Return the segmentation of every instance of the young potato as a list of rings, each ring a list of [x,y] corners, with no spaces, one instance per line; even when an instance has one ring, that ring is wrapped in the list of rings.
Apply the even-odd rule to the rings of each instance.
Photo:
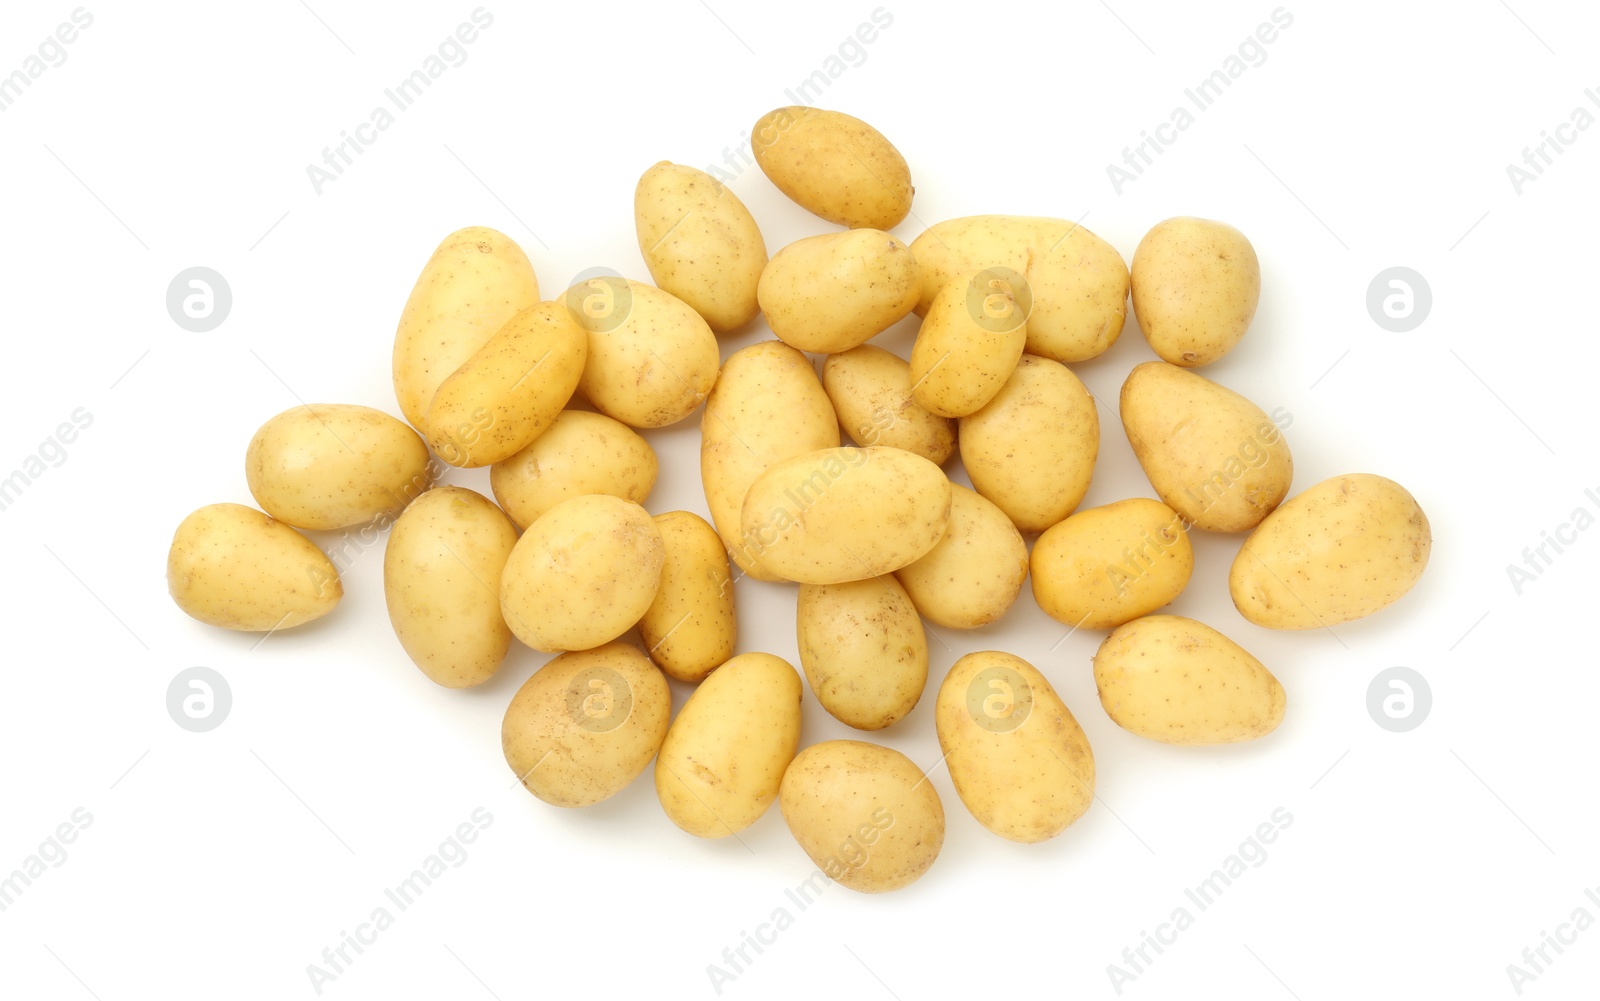
[[[1025,660],[1003,652],[989,651],[966,654],[953,665],[939,690],[935,710],[937,735],[953,785],[964,804],[982,826],[1006,839],[1023,843],[1037,843],[1057,836],[1086,812],[1094,799],[1095,761],[1086,735],[1042,673]]]
[[[1431,548],[1430,522],[1412,495],[1396,482],[1373,474],[1350,474],[1330,478],[1293,497],[1265,518],[1245,541],[1232,566],[1228,585],[1235,606],[1248,621],[1272,629],[1302,629],[1330,626],[1367,616],[1397,601],[1417,583],[1427,564]]]
[[[1024,349],[1031,296],[1022,277],[1006,269],[990,269],[950,281],[935,297],[927,310],[911,352],[910,367],[914,398],[922,407],[939,416],[958,418],[975,412],[992,400],[1015,369]]]
[[[847,114],[804,106],[789,106],[773,110],[758,120],[750,136],[756,163],[778,189],[802,207],[828,221],[851,228],[891,229],[908,215],[914,191],[908,165],[897,149],[875,128]]]
[[[344,596],[338,571],[318,547],[286,524],[250,507],[222,502],[196,509],[179,524],[169,549],[167,568],[168,589],[175,603],[190,616],[207,624],[240,631],[272,631],[297,626],[327,614]]]
[[[1094,675],[1100,700],[1110,718],[1127,731],[1161,742],[1180,745],[1209,745],[1247,741],[1270,734],[1281,722],[1285,708],[1285,692],[1276,678],[1255,658],[1218,631],[1195,620],[1173,615],[1151,615],[1123,624],[1108,635],[1094,656]]]
[[[658,458],[648,442],[620,421],[590,411],[564,410],[553,419],[546,431],[520,452],[490,467],[490,485],[496,499],[520,530],[526,530],[539,516],[566,499],[587,494],[606,494],[642,505],[652,490],[658,474]]]
[[[793,667],[781,658],[766,653],[748,653],[735,657],[716,669],[693,692],[673,722],[657,759],[654,784],[665,813],[679,828],[700,838],[718,838],[736,834],[758,820],[778,795],[781,780],[797,749],[801,722],[802,684]]]
[[[637,625],[651,658],[668,677],[696,684],[734,655],[737,638],[734,588],[726,552],[714,528],[699,516],[687,511],[672,511],[653,518],[666,546],[658,594]]]
[[[365,406],[338,404],[299,405],[270,419],[256,432],[247,449],[245,468],[248,487],[261,508],[274,518],[296,527],[314,530],[335,530],[395,515],[431,485],[428,450],[421,438],[408,426],[385,413]]]
[[[1157,224],[1143,238],[1134,252],[1131,271],[1131,298],[1137,322],[1154,352],[1167,362],[1185,367],[1201,366],[1215,361],[1234,347],[1247,331],[1258,306],[1261,282],[1259,262],[1250,241],[1237,229],[1219,221],[1179,216]]]
[[[514,316],[539,302],[538,282],[531,264],[522,249],[506,235],[486,227],[468,227],[447,235],[426,263],[410,294],[398,324],[393,351],[393,379],[397,400],[405,418],[415,429],[427,433],[426,416],[438,387]]]
[[[922,291],[916,313],[925,315],[940,290],[953,280],[981,269],[1005,267],[1024,276],[1034,299],[1027,317],[1027,353],[1063,362],[1085,361],[1103,353],[1118,339],[1125,319],[1129,281],[1128,268],[1116,250],[1088,230],[1069,220],[1003,215],[969,216],[936,223],[910,244],[921,274]]]
[[[1293,474],[1293,458],[1277,424],[1248,399],[1195,373],[1164,362],[1148,362],[1135,367],[1122,385],[1119,406],[1122,424],[1139,463],[1162,501],[1181,515],[1186,523],[1210,531],[1240,533],[1260,523],[1287,495]]]
[[[771,465],[752,484],[743,503],[741,536],[760,568],[782,580],[816,584],[843,583],[889,573],[925,555],[945,534],[951,509],[951,485],[940,468],[922,457],[898,449],[874,446],[833,448],[807,453]]]
[[[575,497],[556,505],[534,522],[518,541],[504,567],[499,593],[502,615],[518,639],[534,649],[546,652],[591,649],[617,638],[637,623],[656,597],[664,560],[664,541],[649,514],[639,505],[614,497],[596,494]]]
[[[956,427],[953,419],[935,416],[916,403],[911,392],[910,364],[887,350],[865,344],[848,351],[828,356],[823,365],[822,384],[843,429],[855,443],[862,446],[879,445],[908,450],[942,466],[955,451]]]
[[[804,238],[781,249],[764,268],[758,287],[758,303],[776,337],[803,351],[833,354],[857,347],[911,313],[921,292],[916,262],[906,243],[879,229],[856,229]]]
[[[443,486],[425,493],[404,510],[389,534],[384,555],[384,589],[390,621],[406,653],[431,681],[448,688],[465,688],[482,684],[497,672],[509,648],[513,634],[503,619],[498,598],[503,570],[517,539],[517,530],[502,511],[482,495],[462,487]]]
[[[710,515],[728,551],[743,572],[761,581],[779,579],[757,565],[749,543],[741,535],[741,510],[751,484],[770,466],[786,458],[840,445],[838,420],[808,358],[799,351],[778,341],[764,341],[735,352],[724,364],[701,417],[701,474]]]
[[[783,777],[779,806],[789,830],[806,854],[828,878],[850,889],[865,893],[891,892],[915,882],[934,864],[944,841],[945,815],[937,793],[920,768],[898,750],[853,740],[831,740],[812,745],[796,756]]]
[[[634,202],[635,222],[639,248],[656,286],[690,305],[718,334],[737,330],[758,315],[757,284],[768,259],[762,235],[749,211],[732,191],[703,171],[662,161],[645,172],[637,185]]]
[[[801,584],[797,602],[797,642],[802,668],[820,704],[835,718],[859,730],[879,730],[904,718],[920,700],[928,674],[928,650],[924,628],[907,593],[891,575],[848,583],[824,585]]]
[[[894,572],[922,617],[939,626],[957,629],[975,629],[997,620],[1014,604],[1028,575],[1029,559],[1026,544],[1014,524],[998,506],[965,486],[952,483],[952,502],[949,528],[938,544],[920,559]]]
[[[508,459],[540,436],[570,400],[584,371],[588,348],[587,335],[560,303],[539,303],[519,313],[441,384],[428,411],[426,431],[434,451],[446,462],[463,468],[485,466]]]
[[[1040,532],[1071,514],[1088,490],[1098,453],[1099,426],[1093,398],[1075,374],[1058,362],[1025,354],[998,394],[984,408],[959,420],[959,445],[962,458],[976,491],[997,505],[1023,533]]]
[[[502,726],[502,746],[507,763],[525,788],[541,800],[559,807],[584,807],[606,800],[626,787],[642,772],[656,754],[668,732],[672,698],[666,680],[639,649],[618,641],[591,650],[564,653],[547,662],[522,685],[506,710]]]
[[[1181,517],[1168,506],[1149,498],[1136,498],[1077,512],[1044,532],[1036,541],[1031,556],[1032,591],[1040,608],[1053,618],[1075,628],[1108,629],[1140,617],[1170,603],[1185,589],[1193,569],[1193,550]]]
[[[588,353],[579,388],[599,411],[636,428],[662,427],[684,419],[705,399],[717,377],[720,361],[717,338],[700,314],[679,299],[659,289],[638,282],[598,278],[568,291],[567,303],[575,318],[588,332]],[[605,302],[603,314],[584,304],[599,298]]]

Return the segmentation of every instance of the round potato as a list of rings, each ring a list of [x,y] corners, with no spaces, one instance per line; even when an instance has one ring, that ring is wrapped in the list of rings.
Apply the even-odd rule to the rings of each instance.
[[[567,307],[588,333],[588,352],[579,387],[599,411],[636,428],[652,428],[672,424],[687,417],[705,399],[717,377],[720,361],[717,338],[700,314],[679,299],[655,287],[617,278],[596,278],[568,290]]]
[[[828,221],[851,228],[891,229],[909,214],[914,190],[908,165],[897,149],[877,130],[850,115],[806,106],[789,106],[776,109],[758,120],[751,134],[751,145],[757,164],[777,188],[802,207]]]
[[[891,575],[848,583],[825,585],[801,584],[797,602],[797,641],[802,668],[820,704],[834,717],[859,730],[879,730],[907,716],[921,698],[928,672],[928,650],[924,628],[907,593]]]
[[[726,552],[714,528],[697,515],[685,510],[657,515],[654,520],[665,544],[665,555],[657,595],[637,625],[652,660],[672,679],[696,684],[734,655],[737,638],[735,591]]]
[[[690,305],[717,334],[737,330],[758,315],[757,285],[769,258],[760,230],[746,207],[731,190],[702,170],[663,161],[644,172],[635,191],[634,208],[638,246],[656,286]]]
[[[1171,602],[1185,589],[1193,569],[1193,550],[1181,517],[1168,506],[1149,498],[1136,498],[1077,512],[1044,532],[1034,544],[1030,563],[1033,594],[1040,608],[1053,618],[1074,628],[1109,629],[1147,614]]]
[[[1249,240],[1237,229],[1219,221],[1179,216],[1157,224],[1143,238],[1134,252],[1131,270],[1131,298],[1137,322],[1154,352],[1166,362],[1186,367],[1210,364],[1231,350],[1244,335],[1254,317],[1260,297],[1261,278],[1258,258]]]
[[[857,347],[911,313],[921,292],[916,262],[906,244],[880,229],[856,229],[804,238],[783,248],[770,260],[762,274],[758,288],[759,305],[776,337],[803,351],[833,354]]]
[[[172,599],[187,615],[207,624],[240,631],[273,631],[297,626],[327,614],[344,596],[338,571],[319,548],[288,525],[254,509],[239,504],[223,503],[204,506],[183,519],[174,535],[167,558],[167,580]]]
[[[952,483],[952,502],[949,528],[938,544],[920,559],[894,572],[922,617],[939,626],[958,629],[975,629],[997,620],[1014,604],[1028,575],[1029,561],[1026,543],[1007,515],[995,504],[965,486]]]
[[[1026,317],[1031,297],[1023,277],[1006,269],[994,268],[950,281],[935,297],[928,309],[911,352],[910,367],[914,398],[925,409],[940,416],[958,418],[976,412],[994,398],[1016,367],[1026,343]]]
[[[890,352],[868,344],[828,357],[823,365],[822,384],[847,435],[859,446],[881,445],[910,451],[942,466],[955,451],[956,427],[954,420],[933,415],[916,403],[912,395],[909,363]]]
[[[606,494],[642,505],[654,487],[658,471],[658,458],[646,440],[618,420],[590,411],[564,410],[553,419],[547,430],[518,453],[491,466],[490,485],[496,499],[519,529],[526,530],[539,516],[566,499],[587,494]]]

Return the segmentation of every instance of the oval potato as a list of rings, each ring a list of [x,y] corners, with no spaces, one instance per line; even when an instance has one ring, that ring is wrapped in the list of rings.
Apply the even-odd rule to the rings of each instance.
[[[908,165],[902,155],[880,132],[861,120],[839,112],[798,105],[775,109],[758,120],[750,136],[756,163],[777,188],[802,207],[825,220],[851,228],[891,229],[909,214],[914,190]]]
[[[672,679],[693,683],[699,682],[734,655],[737,638],[734,586],[725,550],[714,528],[699,516],[687,511],[672,511],[653,518],[663,538],[665,554],[657,595],[637,625],[652,660]]]
[[[880,730],[904,718],[920,700],[928,674],[928,649],[924,629],[915,608],[904,589],[891,575],[841,584],[800,584],[797,602],[797,642],[802,668],[819,703],[834,717],[860,730]]]
[[[655,285],[693,307],[716,333],[725,333],[743,327],[758,315],[757,286],[768,255],[760,230],[746,207],[731,190],[702,170],[662,161],[644,172],[635,190],[634,209],[638,245]]]
[[[519,529],[526,530],[538,517],[562,501],[586,494],[606,494],[642,505],[652,490],[658,474],[658,458],[646,440],[620,421],[590,411],[564,410],[552,420],[548,429],[520,452],[491,466],[490,482],[495,498]]]
[[[776,337],[803,351],[833,354],[855,348],[910,314],[919,299],[920,285],[916,262],[906,243],[879,229],[857,229],[802,238],[778,251],[763,270],[757,291],[760,307]]]
[[[1109,629],[1165,606],[1181,594],[1190,579],[1194,562],[1192,545],[1180,516],[1161,502],[1147,498],[1133,498],[1075,513],[1044,532],[1034,544],[1030,561],[1032,590],[1039,607],[1056,620],[1076,628]]]
[[[1259,262],[1250,241],[1237,229],[1219,221],[1178,216],[1159,223],[1143,236],[1133,256],[1131,271],[1131,299],[1137,321],[1152,350],[1165,361],[1185,367],[1201,366],[1218,360],[1240,341],[1253,320],[1259,302],[1261,283]]]
[[[975,629],[998,620],[1015,602],[1029,573],[1028,547],[1013,523],[998,506],[965,486],[952,483],[952,502],[949,528],[938,544],[920,559],[894,572],[922,617],[936,625],[958,629]]]
[[[1026,290],[1013,290],[1011,281],[995,269],[953,279],[939,292],[929,306],[913,346],[910,361],[913,396],[923,408],[939,416],[958,418],[976,412],[994,398],[1016,367],[1026,344],[1025,306],[1017,301],[1017,295],[1027,296]]]
[[[684,419],[707,397],[718,375],[720,356],[716,336],[701,315],[681,300],[651,285],[618,279],[597,279],[569,290],[568,305],[581,326],[588,331],[588,352],[579,388],[597,410],[635,428],[662,427]],[[605,300],[604,312],[583,304],[597,298]],[[591,287],[597,282],[603,286],[599,291]]]
[[[286,524],[250,507],[224,502],[199,508],[180,522],[169,549],[167,568],[168,589],[176,604],[191,617],[207,624],[240,631],[274,631],[300,625],[328,614],[344,595],[337,569],[317,546]]]
[[[909,364],[895,354],[872,345],[862,345],[848,351],[828,356],[823,365],[822,385],[846,434],[859,446],[881,445],[910,451],[942,466],[955,451],[956,427],[954,420],[933,415],[917,404],[912,395]]]

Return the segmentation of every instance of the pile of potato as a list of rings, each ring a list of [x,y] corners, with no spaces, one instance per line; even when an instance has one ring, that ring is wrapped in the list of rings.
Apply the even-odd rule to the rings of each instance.
[[[779,190],[821,218],[848,228],[801,239],[770,256],[753,216],[729,188],[694,168],[660,162],[645,172],[634,195],[638,243],[654,285],[601,275],[544,301],[529,258],[503,233],[472,227],[447,236],[424,267],[401,316],[393,351],[393,383],[404,420],[351,404],[299,406],[266,422],[246,449],[248,485],[261,509],[221,503],[196,510],[176,530],[167,564],[171,596],[193,618],[232,630],[288,629],[328,613],[343,595],[333,563],[299,531],[391,524],[383,571],[389,614],[402,648],[430,679],[448,688],[478,685],[496,673],[514,640],[556,655],[519,689],[503,720],[504,757],[530,793],[555,806],[584,807],[616,794],[651,764],[662,809],[682,830],[707,839],[737,834],[777,802],[799,845],[831,879],[864,892],[898,889],[926,872],[943,844],[944,810],[923,766],[869,741],[828,740],[800,750],[804,687],[841,722],[866,732],[897,725],[922,698],[929,670],[924,620],[949,629],[979,628],[1004,616],[1029,578],[1039,608],[1074,629],[1109,630],[1093,661],[1100,702],[1113,721],[1135,734],[1176,745],[1246,741],[1270,733],[1284,716],[1285,689],[1263,664],[1210,626],[1157,611],[1183,592],[1194,568],[1189,532],[1246,533],[1227,586],[1248,621],[1279,630],[1328,626],[1371,614],[1401,598],[1417,581],[1430,555],[1429,521],[1402,486],[1374,474],[1339,475],[1291,497],[1292,457],[1278,423],[1249,400],[1193,371],[1236,346],[1256,314],[1261,274],[1251,242],[1224,223],[1179,217],[1151,228],[1128,266],[1111,245],[1067,220],[995,215],[941,221],[907,244],[885,231],[907,217],[913,190],[906,160],[875,128],[841,113],[791,106],[770,113],[752,130],[755,159]],[[1060,835],[1094,800],[1094,754],[1073,715],[1038,668],[1006,652],[962,656],[939,684],[934,715],[944,759],[961,802],[989,831],[1032,843]],[[1162,360],[1135,367],[1121,388],[1120,422],[1156,494],[1080,511],[1099,453],[1096,402],[1068,365],[1101,355],[1121,333],[1130,296],[1139,327]],[[658,459],[640,431],[684,421],[701,405],[701,472],[709,521],[690,511],[647,512]],[[797,640],[804,677],[779,656],[738,650],[735,580],[797,582]],[[493,499],[436,480],[433,456],[455,467],[490,467]],[[908,360],[868,343],[914,311],[922,322]],[[745,328],[762,314],[776,337],[720,358],[717,335]],[[668,678],[697,686],[674,720]],[[943,469],[957,451],[975,489],[952,484]]]

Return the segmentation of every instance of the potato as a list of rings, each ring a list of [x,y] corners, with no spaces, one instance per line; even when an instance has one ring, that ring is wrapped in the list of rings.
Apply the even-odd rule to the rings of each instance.
[[[819,449],[839,446],[839,424],[810,360],[799,351],[778,341],[764,341],[735,352],[724,364],[701,417],[701,469],[703,486],[710,514],[727,550],[743,572],[760,580],[777,580],[771,573],[755,565],[749,545],[741,534],[741,510],[750,486],[765,469],[782,460]]]
[[[658,593],[637,626],[652,659],[670,678],[695,684],[734,655],[737,638],[734,586],[725,550],[717,533],[704,519],[688,511],[672,511],[653,518],[666,546]]]
[[[751,134],[751,145],[757,164],[777,188],[802,207],[825,220],[851,228],[891,229],[908,215],[914,191],[908,165],[897,149],[877,130],[850,115],[804,106],[789,106],[776,109],[758,120]]]
[[[618,420],[590,411],[564,410],[553,419],[545,432],[518,453],[490,467],[490,485],[496,499],[519,529],[526,530],[538,517],[562,501],[586,494],[606,494],[642,505],[652,490],[658,474],[658,458],[646,440]]]
[[[167,558],[167,579],[171,597],[185,613],[206,624],[242,631],[272,631],[297,626],[328,614],[344,595],[337,569],[317,546],[286,524],[252,508],[228,502],[204,506],[183,519],[174,535]]]
[[[920,768],[899,751],[855,740],[831,740],[812,745],[796,756],[783,777],[779,806],[786,823],[801,848],[827,877],[846,887],[864,893],[890,892],[915,882],[934,864],[944,841],[945,816],[937,793]]]
[[[1128,267],[1114,248],[1077,223],[1061,219],[987,214],[947,220],[927,229],[910,244],[920,270],[922,291],[916,313],[925,315],[939,291],[953,280],[981,269],[1005,267],[1024,276],[1033,296],[1032,310],[1027,314],[1027,353],[1063,362],[1083,361],[1099,356],[1117,340],[1124,323],[1129,285]]]
[[[1277,423],[1248,399],[1195,373],[1164,362],[1147,362],[1134,368],[1122,386],[1119,406],[1122,424],[1139,463],[1162,501],[1181,515],[1186,523],[1209,531],[1238,532],[1253,528],[1285,498],[1292,479],[1294,461]]]
[[[982,826],[1008,840],[1033,844],[1057,836],[1087,811],[1094,799],[1095,761],[1088,740],[1077,721],[1043,675],[1028,662],[1005,652],[987,651],[964,655],[952,667],[938,691],[935,713],[937,735],[953,785],[964,804]]]
[[[270,419],[256,432],[247,449],[245,469],[248,486],[257,503],[270,516],[295,527],[316,530],[335,530],[394,516],[431,485],[428,450],[421,438],[408,426],[385,413],[363,406],[340,404],[311,404],[295,407]]]
[[[517,638],[537,651],[553,652],[594,648],[619,637],[638,621],[655,599],[664,561],[664,541],[650,516],[641,506],[618,498],[597,494],[575,497],[556,505],[534,522],[516,543],[503,571],[499,594],[503,616]]]
[[[1014,603],[1028,575],[1029,561],[1025,541],[1005,513],[996,505],[965,486],[952,483],[952,502],[949,528],[938,544],[920,559],[894,572],[922,617],[936,625],[958,629],[974,629],[998,620]]]
[[[1109,629],[1147,614],[1171,602],[1185,589],[1193,569],[1193,550],[1180,515],[1154,499],[1136,498],[1077,512],[1044,532],[1034,544],[1030,563],[1033,594],[1039,607],[1054,619],[1076,628]]]
[[[995,268],[951,280],[935,297],[927,311],[911,351],[910,368],[914,399],[925,409],[940,416],[958,418],[976,412],[994,398],[1016,367],[1025,347],[1029,293],[1024,279],[1008,269]]]
[[[588,332],[588,353],[579,388],[597,410],[636,428],[652,428],[672,424],[688,416],[706,397],[716,379],[721,359],[715,335],[702,317],[680,299],[650,285],[613,278],[597,278],[568,290],[567,303],[575,318]]]
[[[415,429],[427,434],[426,416],[438,387],[519,312],[539,302],[538,280],[526,255],[510,237],[487,227],[468,227],[448,235],[433,253],[417,279],[400,318],[394,344],[392,368],[396,397],[404,417]]]
[[[736,834],[760,818],[777,796],[781,780],[797,748],[801,721],[802,685],[793,667],[781,658],[766,653],[747,653],[729,660],[709,675],[685,702],[662,744],[655,768],[655,787],[666,815],[680,828],[700,838],[718,838]]]
[[[1246,620],[1274,629],[1302,629],[1334,625],[1367,616],[1397,601],[1415,585],[1427,565],[1431,548],[1431,528],[1426,516],[1412,495],[1396,482],[1373,474],[1352,474],[1332,477],[1290,499],[1268,516],[1245,541],[1232,566],[1228,584],[1234,604]]]
[[[1082,382],[1061,363],[1025,354],[998,394],[984,408],[959,420],[959,452],[976,491],[1000,507],[1022,533],[1040,532],[1071,514],[1088,490],[1098,452],[1099,426],[1094,401]]]
[[[1285,710],[1285,692],[1276,678],[1256,659],[1218,631],[1195,620],[1173,615],[1150,615],[1121,625],[1106,637],[1094,657],[1094,675],[1100,700],[1111,720],[1132,733],[1169,744],[1202,745],[1242,742],[1264,736],[1278,727]]]
[[[672,697],[665,678],[637,648],[618,641],[591,650],[564,653],[547,662],[522,685],[506,710],[502,726],[502,746],[507,763],[525,788],[543,801],[561,807],[585,807],[612,797],[632,782],[656,754],[668,731]]]
[[[782,579],[815,584],[844,583],[891,572],[925,555],[945,535],[951,507],[951,485],[938,466],[910,452],[879,446],[822,449],[772,464],[751,485],[742,508],[741,535],[762,569]]]
[[[1131,298],[1137,322],[1154,352],[1167,362],[1189,368],[1209,364],[1230,351],[1244,335],[1254,317],[1259,300],[1261,281],[1259,262],[1250,241],[1237,229],[1219,221],[1179,216],[1157,224],[1141,240],[1133,256],[1131,272]]]
[[[497,673],[513,637],[500,612],[499,595],[502,572],[517,539],[517,530],[501,510],[482,495],[463,487],[443,486],[421,495],[396,521],[387,540],[384,558],[384,590],[390,620],[405,652],[429,679],[447,688],[465,688],[481,684]]]
[[[797,601],[797,642],[802,668],[820,704],[834,717],[859,730],[876,730],[890,726],[907,715],[920,699],[928,674],[928,648],[923,626],[907,593],[891,575],[841,584],[801,584]]]
[[[890,352],[871,345],[862,345],[848,351],[828,356],[823,365],[822,384],[845,432],[858,446],[880,445],[908,450],[942,466],[955,451],[956,425],[952,419],[935,416],[916,403],[912,395],[909,363]]]
[[[758,315],[757,284],[768,259],[765,243],[753,217],[734,193],[702,170],[662,161],[645,172],[637,185],[634,202],[635,220],[639,248],[655,285],[697,310],[714,332],[725,333],[743,327]]]
[[[804,238],[783,248],[767,263],[758,286],[758,302],[775,336],[802,351],[833,354],[857,347],[911,313],[921,293],[917,265],[906,244],[880,229],[856,229]]]

